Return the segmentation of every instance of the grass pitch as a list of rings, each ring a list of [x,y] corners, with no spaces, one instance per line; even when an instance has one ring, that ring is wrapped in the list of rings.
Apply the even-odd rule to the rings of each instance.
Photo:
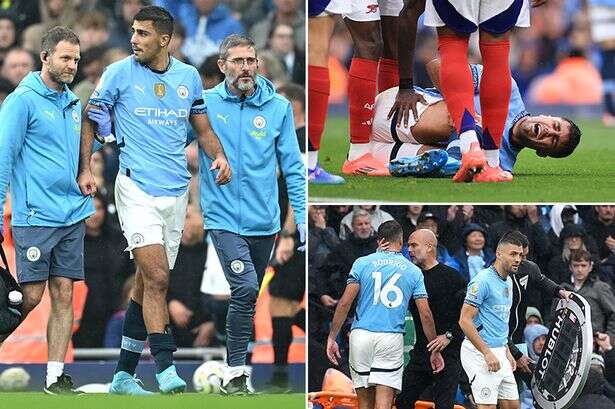
[[[613,201],[615,197],[615,130],[605,128],[599,120],[581,120],[577,122],[583,134],[580,144],[570,157],[559,159],[538,157],[532,150],[524,149],[519,156],[514,171],[514,179],[512,183],[480,184],[471,183],[458,184],[449,179],[376,177],[347,176],[340,173],[348,148],[348,120],[342,117],[329,117],[323,138],[319,157],[321,165],[328,171],[345,177],[347,184],[334,186],[309,185],[309,202],[337,202],[357,199],[380,202],[445,202],[449,203],[468,202],[505,202],[509,203],[528,202],[596,202]]]
[[[5,408],[36,409],[154,409],[201,409],[205,408],[210,409],[302,409],[306,407],[305,394],[296,394],[235,396],[229,397],[218,395],[209,395],[193,393],[172,396],[156,395],[145,397],[133,397],[102,394],[90,394],[78,396],[49,396],[42,393],[35,393],[24,392],[20,393],[0,393],[0,407]]]

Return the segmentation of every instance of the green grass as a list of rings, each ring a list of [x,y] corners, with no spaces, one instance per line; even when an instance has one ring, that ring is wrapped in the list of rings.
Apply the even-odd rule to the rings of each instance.
[[[228,397],[217,395],[208,395],[192,393],[172,396],[155,395],[150,397],[133,397],[99,394],[93,394],[77,396],[48,396],[42,393],[0,393],[0,407],[10,409],[129,409],[205,409],[305,409],[305,394],[261,395],[234,397]]]
[[[309,201],[335,201],[341,199],[351,200],[356,199],[390,202],[544,202],[590,202],[613,201],[615,197],[615,130],[606,128],[597,120],[581,120],[577,122],[583,133],[580,145],[570,157],[559,159],[538,157],[532,150],[526,149],[520,154],[514,170],[514,179],[512,183],[483,184],[457,184],[447,179],[375,177],[345,176],[347,184],[335,186],[309,185]],[[320,164],[329,171],[341,175],[341,168],[348,149],[348,122],[346,118],[338,117],[330,117],[327,122],[320,153]]]

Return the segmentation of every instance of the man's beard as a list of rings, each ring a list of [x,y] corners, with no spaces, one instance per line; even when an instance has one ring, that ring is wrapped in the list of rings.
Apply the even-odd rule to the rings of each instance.
[[[69,75],[55,70],[55,67],[51,66],[49,68],[49,75],[52,80],[58,84],[67,85],[72,83],[74,79],[74,75],[69,76]]]
[[[249,76],[250,80],[251,81],[240,81],[243,79],[248,77],[246,76],[238,76],[232,80],[233,85],[239,90],[244,93],[245,93],[249,92],[253,90],[255,86],[255,81],[254,77]]]

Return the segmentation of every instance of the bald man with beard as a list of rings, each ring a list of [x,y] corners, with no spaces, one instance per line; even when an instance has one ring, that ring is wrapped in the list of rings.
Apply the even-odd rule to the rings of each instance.
[[[432,312],[438,336],[428,344],[422,329],[420,317],[415,303],[411,301],[410,310],[414,321],[416,336],[416,343],[410,353],[410,363],[404,368],[402,390],[396,400],[397,409],[411,409],[429,386],[434,394],[429,399],[434,401],[437,409],[453,408],[457,389],[462,371],[460,356],[460,347],[463,340],[463,334],[458,324],[459,316],[465,295],[467,282],[457,271],[437,261],[436,256],[437,238],[430,229],[418,229],[409,236],[409,252],[412,260],[423,272],[425,285],[428,295],[429,306]],[[436,374],[431,370],[429,358],[432,350],[440,351],[445,361],[444,370]]]

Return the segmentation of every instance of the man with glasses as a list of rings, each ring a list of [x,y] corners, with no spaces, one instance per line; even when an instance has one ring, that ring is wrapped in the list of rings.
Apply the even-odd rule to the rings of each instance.
[[[231,297],[227,319],[227,343],[228,367],[225,371],[222,390],[226,394],[248,394],[246,359],[247,349],[252,333],[254,312],[258,293],[277,233],[280,231],[280,214],[276,168],[278,164],[286,182],[289,200],[293,209],[296,226],[300,236],[301,250],[305,241],[305,181],[304,168],[295,131],[291,103],[276,92],[273,84],[263,77],[257,75],[258,63],[254,42],[250,38],[234,34],[225,38],[220,46],[218,65],[226,80],[203,94],[212,127],[221,142],[236,176],[228,185],[220,187],[215,184],[215,175],[210,172],[212,161],[200,151],[200,181],[201,203],[206,228],[210,234],[231,289]]]

